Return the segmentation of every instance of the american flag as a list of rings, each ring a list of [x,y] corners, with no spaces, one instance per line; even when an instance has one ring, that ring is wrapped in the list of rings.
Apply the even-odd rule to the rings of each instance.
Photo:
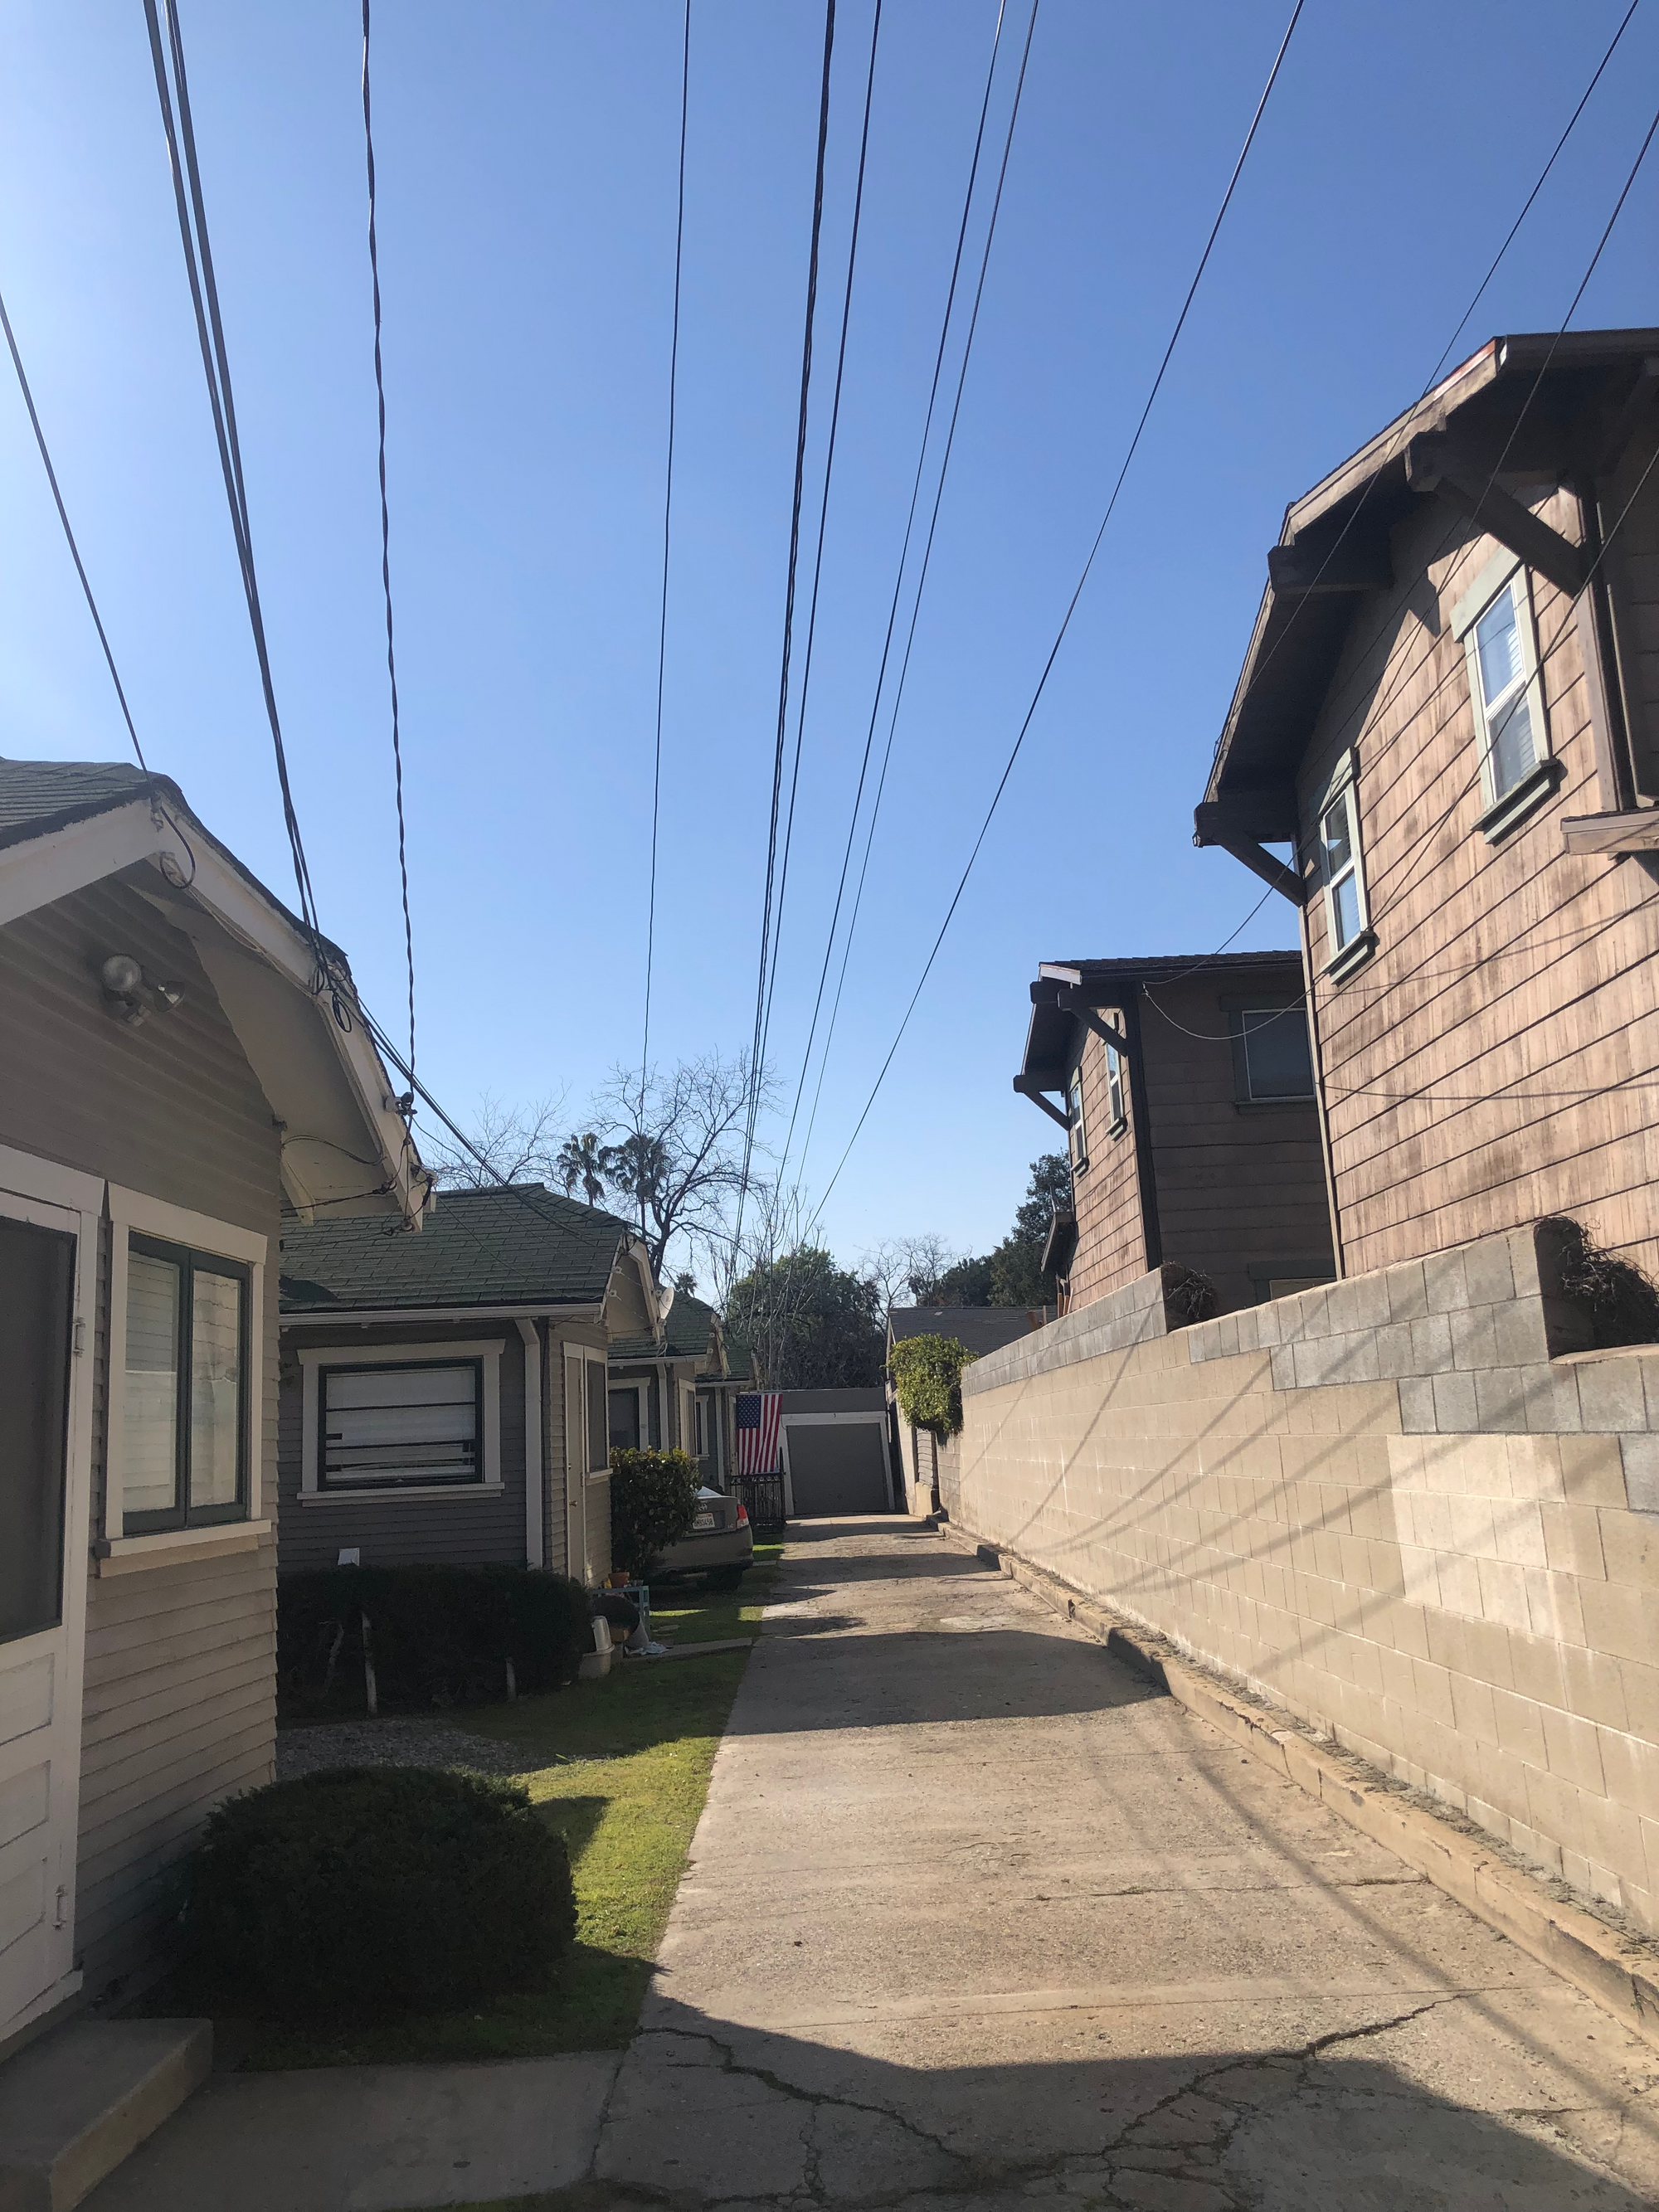
[[[778,1467],[781,1395],[778,1392],[741,1393],[736,1398],[735,1414],[737,1459],[736,1472],[740,1475],[771,1474]]]

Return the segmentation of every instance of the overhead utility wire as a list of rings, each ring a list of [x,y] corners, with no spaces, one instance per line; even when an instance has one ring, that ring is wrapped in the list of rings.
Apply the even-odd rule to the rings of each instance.
[[[684,0],[676,231],[662,549],[647,946],[641,1073],[642,1092],[648,1066],[657,878],[668,601],[684,215],[690,19],[690,0]]]
[[[846,1146],[814,1212],[814,1220],[820,1217],[878,1095],[965,889],[1081,597],[1140,440],[1262,118],[1306,0],[1297,1],[1176,321],[1109,499],[1105,511],[1004,769],[951,902],[894,1038]]]
[[[176,0],[165,0],[168,37],[164,49],[155,0],[143,0],[186,269],[218,446],[274,750],[284,817],[298,891],[300,911],[324,976],[334,979],[322,945],[307,866],[292,793],[270,668],[253,555],[231,383],[200,182]]]
[[[786,897],[807,703],[809,697],[830,487],[833,475],[862,210],[876,63],[882,15],[882,0],[875,0],[847,272],[842,308],[836,376],[817,529],[814,568],[800,686],[796,711],[796,734],[773,938],[771,975],[768,984],[766,1016],[763,1031],[761,1059],[764,1065],[776,978],[782,917]]]
[[[969,322],[957,375],[955,395],[921,561],[904,647],[893,697],[881,768],[867,827],[863,860],[843,946],[842,967],[819,1065],[818,1082],[798,1167],[798,1176],[803,1170],[816,1121],[817,1109],[837,1019],[851,949],[861,908],[862,896],[893,749],[896,725],[918,628],[921,609],[931,565],[931,560],[965,386],[995,233],[1036,26],[1039,0],[1033,0],[1005,140],[999,174],[983,246]],[[857,829],[858,808],[868,766],[870,746],[878,714],[888,658],[885,648],[872,704],[871,722],[853,817],[849,823],[847,852],[843,860],[842,882],[826,945],[824,964],[821,972],[818,1000],[816,1004],[796,1101],[797,1110],[810,1062],[811,1038],[830,960],[833,953],[835,925],[845,885],[847,869]],[[896,612],[899,589],[910,535],[908,525],[896,584],[893,613]],[[890,614],[889,645],[891,638],[892,619]],[[941,359],[945,333],[941,330]],[[792,1113],[790,1129],[792,1135],[795,1115]],[[947,301],[946,327],[951,308]],[[995,56],[994,48],[992,68],[994,71]],[[955,273],[953,269],[952,292],[954,295]],[[921,464],[919,460],[918,489],[920,484]],[[923,454],[926,450],[926,434],[924,431]],[[971,199],[972,179],[970,175],[969,196]],[[964,206],[964,228],[968,216]],[[913,494],[912,519],[915,502]]]
[[[416,987],[406,848],[404,783],[389,552],[390,536],[386,459],[386,414],[382,359],[381,305],[376,229],[376,176],[372,125],[370,75],[370,0],[362,0],[362,101],[368,186],[368,243],[372,283],[374,372],[378,409],[378,463],[387,663],[390,692],[398,860],[408,980],[409,1058],[412,1071],[416,1057]]]
[[[0,319],[22,396],[63,529],[112,682],[125,725],[141,769],[149,773],[112,653],[71,526],[3,299],[0,296]]]
[[[791,645],[799,552],[816,301],[822,228],[825,164],[830,116],[836,0],[827,0],[813,204],[805,321],[790,538],[783,627],[780,689],[756,1008],[749,1070],[750,1089],[735,1237],[739,1237],[751,1166],[762,1080],[761,1066],[783,768],[787,741]]]

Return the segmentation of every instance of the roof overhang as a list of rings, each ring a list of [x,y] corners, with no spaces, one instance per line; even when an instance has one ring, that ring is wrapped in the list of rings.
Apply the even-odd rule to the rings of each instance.
[[[1297,838],[1296,777],[1358,607],[1367,593],[1392,586],[1391,532],[1424,496],[1439,492],[1468,511],[1486,494],[1521,528],[1520,507],[1503,489],[1589,479],[1609,466],[1659,386],[1659,328],[1497,337],[1287,509],[1279,541],[1267,554],[1268,580],[1195,823],[1194,843],[1224,845],[1244,858],[1249,848]],[[1284,881],[1249,863],[1299,902],[1300,879],[1263,854]],[[1541,535],[1533,566],[1560,556]]]
[[[401,1323],[415,1324],[467,1322],[503,1322],[521,1320],[599,1321],[604,1309],[594,1302],[550,1303],[539,1300],[526,1303],[477,1306],[432,1305],[355,1308],[344,1305],[295,1310],[280,1314],[281,1328],[349,1328]]]
[[[361,1020],[338,1021],[330,996],[313,990],[317,956],[301,925],[190,815],[175,787],[159,778],[152,793],[0,847],[0,925],[120,873],[190,938],[283,1132],[283,1174],[290,1199],[299,1208],[394,1213],[418,1228],[429,1186],[377,1051]],[[327,950],[340,975],[349,975],[343,957],[332,945]]]

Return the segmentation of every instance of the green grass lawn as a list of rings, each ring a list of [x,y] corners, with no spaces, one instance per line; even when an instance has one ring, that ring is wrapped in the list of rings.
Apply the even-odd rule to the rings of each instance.
[[[605,1680],[506,1705],[455,1712],[458,1724],[523,1748],[522,1781],[569,1847],[578,1909],[577,1941],[556,1987],[542,1994],[505,1997],[482,2012],[422,2016],[362,2026],[305,2028],[228,2021],[223,2037],[244,2068],[262,2069],[399,2061],[479,2060],[622,2047],[632,2032],[706,1794],[714,1757],[748,1656],[738,1651],[676,1660],[617,1662]],[[707,1592],[699,1584],[665,1589],[652,1619],[659,1639],[684,1644],[753,1633],[783,1547],[757,1544],[755,1566],[737,1592]]]

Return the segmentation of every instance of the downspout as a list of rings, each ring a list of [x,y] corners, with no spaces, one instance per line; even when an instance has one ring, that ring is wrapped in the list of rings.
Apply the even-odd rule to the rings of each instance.
[[[1139,1002],[1144,985],[1137,984],[1124,991],[1122,1008],[1129,1068],[1132,1114],[1146,1270],[1149,1273],[1163,1265],[1164,1257],[1152,1155],[1152,1136]]]
[[[538,1320],[519,1317],[516,1323],[524,1346],[524,1416],[526,1557],[528,1566],[536,1570],[545,1565],[544,1523],[544,1493],[546,1480],[543,1443],[543,1340]]]

